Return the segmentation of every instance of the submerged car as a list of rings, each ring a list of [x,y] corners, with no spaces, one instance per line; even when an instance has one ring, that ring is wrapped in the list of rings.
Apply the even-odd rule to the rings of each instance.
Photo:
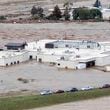
[[[81,90],[84,90],[82,91],[86,90],[90,90],[94,89],[94,87],[88,86],[86,87],[81,88]]]
[[[41,91],[40,94],[41,95],[49,95],[53,93],[51,90],[43,90],[45,91]]]
[[[105,84],[101,87],[99,88],[101,89],[106,88],[110,88],[110,84]]]
[[[65,90],[65,92],[74,92],[78,91],[78,89],[74,87],[72,88],[68,88],[70,89]]]
[[[58,90],[54,92],[55,94],[60,93],[64,93],[64,90]]]
[[[79,90],[76,88],[72,88],[71,87],[70,92],[75,92]]]

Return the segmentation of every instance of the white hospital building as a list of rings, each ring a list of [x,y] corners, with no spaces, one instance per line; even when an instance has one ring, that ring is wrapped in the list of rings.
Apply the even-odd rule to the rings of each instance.
[[[109,69],[110,61],[110,42],[98,42],[83,40],[59,40],[43,39],[45,40],[41,40],[28,43],[17,44],[13,43],[6,45],[7,47],[8,45],[7,50],[3,51],[0,51],[0,66],[7,66],[15,64],[19,64],[19,63],[31,60],[35,60],[38,62],[43,63],[47,63],[54,64],[57,68],[76,69],[82,69],[92,67],[92,66],[107,67],[107,69]]]

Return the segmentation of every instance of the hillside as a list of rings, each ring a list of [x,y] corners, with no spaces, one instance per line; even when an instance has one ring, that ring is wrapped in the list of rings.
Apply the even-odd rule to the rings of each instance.
[[[62,7],[64,2],[67,1],[73,2],[73,6],[79,6],[77,7],[86,6],[92,6],[95,1],[96,0],[0,0],[0,15],[4,15],[8,16],[8,19],[15,19],[22,18],[26,18],[30,16],[30,11],[33,5],[37,6],[41,5],[40,6],[44,8],[44,10],[49,10],[47,9],[52,8],[57,4],[61,7]],[[110,3],[110,0],[101,0],[101,2],[104,7],[108,7]]]

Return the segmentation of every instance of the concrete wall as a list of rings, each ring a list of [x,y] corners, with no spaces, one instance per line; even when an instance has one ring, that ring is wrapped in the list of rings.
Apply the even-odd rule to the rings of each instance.
[[[103,20],[110,20],[110,12],[106,12],[102,14],[103,16]]]
[[[56,67],[58,68],[71,69],[76,69],[78,64],[78,62],[76,61],[70,61],[61,60],[57,61]]]
[[[103,9],[101,10],[102,14],[104,20],[110,20],[110,9]]]
[[[110,63],[110,55],[103,57],[97,57],[96,60],[95,65],[98,66],[102,66],[109,65]]]
[[[37,60],[38,52],[36,51],[29,51],[29,57],[28,55],[29,60],[31,56],[33,58],[31,59]]]
[[[43,62],[51,62],[56,63],[57,61],[61,56],[59,55],[53,55],[43,54],[39,54],[38,53],[37,58],[38,63],[40,58],[42,61]]]
[[[24,52],[20,55],[12,56],[7,57],[9,58],[5,58],[5,57],[0,59],[0,66],[6,66],[7,64],[7,66],[11,65],[16,64],[30,60],[29,59],[29,57],[28,52]]]
[[[53,42],[55,49],[56,47],[59,48],[68,48],[66,47],[71,48],[84,48],[84,49],[88,48],[95,49],[93,48],[98,48],[98,44],[95,42],[82,41],[81,43],[80,41],[78,42],[79,41],[73,42],[69,42],[63,41],[65,42],[60,43],[62,42],[54,43]]]
[[[0,66],[5,66],[4,58],[0,58]]]

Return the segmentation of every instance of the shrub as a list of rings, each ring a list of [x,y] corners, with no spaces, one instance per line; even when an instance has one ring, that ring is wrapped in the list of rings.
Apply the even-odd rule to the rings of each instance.
[[[16,80],[21,81],[23,80],[23,78],[19,78]]]
[[[32,17],[33,16],[36,14],[37,10],[35,6],[33,6],[31,10]]]
[[[19,78],[16,80],[23,82],[24,83],[28,83],[30,81],[28,79],[20,78]]]
[[[57,4],[54,8],[54,12],[53,10],[52,14],[51,14],[47,17],[52,20],[59,20],[62,16],[62,14],[60,9]]]
[[[96,19],[99,18],[97,19],[102,18],[102,14],[100,10],[96,9],[91,9],[90,12],[90,18],[92,19]]]
[[[78,8],[74,10],[73,13],[73,19],[75,20],[79,20],[77,19],[82,20],[95,19],[101,19],[102,18],[102,14],[100,10],[98,9],[94,9],[82,8]]]
[[[65,19],[65,20],[69,20],[70,17],[69,10],[66,6],[65,12],[64,10],[64,15],[63,15]]]
[[[44,18],[43,9],[44,8],[38,7],[36,8],[34,5],[33,8],[31,10],[32,18],[35,19],[40,19]]]
[[[6,20],[6,17],[4,16],[0,16],[0,20]]]

